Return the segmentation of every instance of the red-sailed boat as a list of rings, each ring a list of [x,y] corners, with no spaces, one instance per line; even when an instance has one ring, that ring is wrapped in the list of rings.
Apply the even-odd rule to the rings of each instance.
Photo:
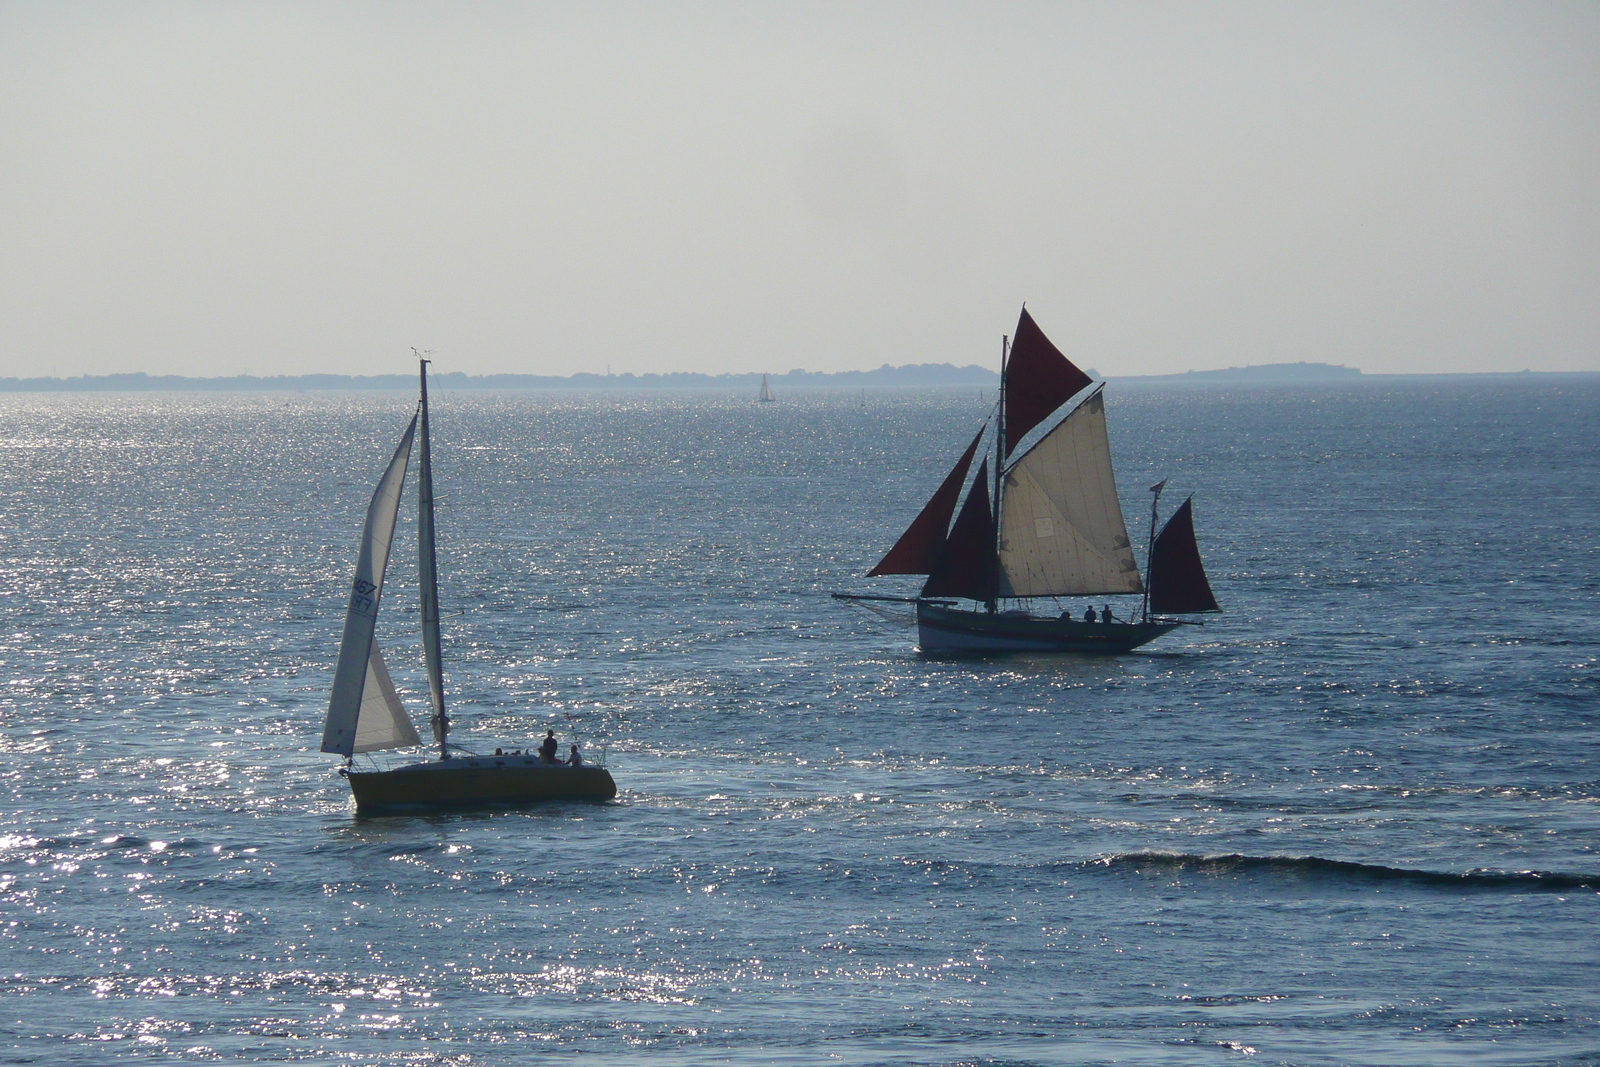
[[[1153,487],[1148,586],[1141,579],[1117,493],[1106,426],[1103,389],[1052,345],[1024,308],[1014,336],[1003,341],[1000,391],[992,425],[986,422],[924,508],[869,575],[926,575],[917,597],[835,596],[852,602],[901,601],[914,604],[922,653],[933,655],[1033,652],[1120,653],[1137,648],[1182,624],[1176,615],[1220,611],[1204,572],[1194,534],[1191,500],[1186,500],[1156,535],[1157,506],[1165,481]],[[1125,621],[1076,619],[1068,612],[1039,614],[1034,598],[1141,596]],[[969,483],[968,474],[986,436],[992,439],[994,475],[986,454]]]

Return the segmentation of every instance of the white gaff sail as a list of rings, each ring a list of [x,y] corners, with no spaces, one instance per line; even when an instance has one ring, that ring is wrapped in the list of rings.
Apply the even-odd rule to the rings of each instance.
[[[999,533],[1000,596],[1011,597],[1140,593],[1143,587],[1129,540],[1112,469],[1103,399],[1097,389],[1007,470]]]
[[[328,710],[321,751],[349,756],[356,751],[358,729],[367,682],[374,654],[374,633],[386,568],[397,517],[398,508],[418,419],[414,415],[372,497],[363,529],[360,550]],[[416,743],[397,741],[388,744],[370,746],[365,751]]]

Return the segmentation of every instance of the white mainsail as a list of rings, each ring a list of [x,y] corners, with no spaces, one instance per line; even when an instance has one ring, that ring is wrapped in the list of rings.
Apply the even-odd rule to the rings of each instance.
[[[373,639],[384,577],[417,421],[414,415],[369,503],[328,711],[321,751],[351,756],[355,749],[366,687],[375,651]],[[398,747],[402,741],[387,745],[375,747]]]
[[[399,747],[421,745],[421,740],[410,718],[403,708],[389,674],[378,644],[374,641],[371,649],[352,751],[357,754]]]
[[[1011,597],[1140,593],[1143,587],[1131,548],[1113,474],[1102,396],[1098,388],[1030,449],[1012,463],[1006,472],[999,533],[1000,596]]]

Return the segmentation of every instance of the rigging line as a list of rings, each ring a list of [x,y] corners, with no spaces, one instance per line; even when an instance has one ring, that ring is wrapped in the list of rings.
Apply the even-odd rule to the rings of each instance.
[[[997,398],[994,487],[992,526],[994,534],[994,546],[989,595],[985,606],[990,614],[995,613],[998,606],[1001,571],[1001,563],[998,551],[1002,512],[1003,482],[1006,455],[1005,450],[1005,409],[1009,348],[1009,335],[1003,335],[1000,381]]]

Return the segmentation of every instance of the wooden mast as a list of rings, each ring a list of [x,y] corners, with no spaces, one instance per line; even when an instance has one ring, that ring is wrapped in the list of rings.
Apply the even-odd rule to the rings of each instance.
[[[998,591],[1000,584],[999,540],[1006,427],[1005,418],[1006,383],[1009,337],[1003,334],[1002,341],[1001,378],[997,408],[996,459],[994,475],[993,525],[995,540],[993,559],[993,580],[989,598],[986,603],[987,611],[992,614],[997,611]]]
[[[1148,621],[1150,597],[1150,582],[1157,521],[1159,496],[1168,480],[1164,479],[1150,488],[1153,496],[1146,561],[1146,571],[1140,618],[1141,622]]]
[[[426,368],[430,361],[418,353],[420,386],[420,450],[418,499],[420,600],[424,650],[433,714],[431,718],[438,739],[440,759],[447,759],[449,722],[443,685],[434,514],[434,491],[431,462],[431,448]]]

